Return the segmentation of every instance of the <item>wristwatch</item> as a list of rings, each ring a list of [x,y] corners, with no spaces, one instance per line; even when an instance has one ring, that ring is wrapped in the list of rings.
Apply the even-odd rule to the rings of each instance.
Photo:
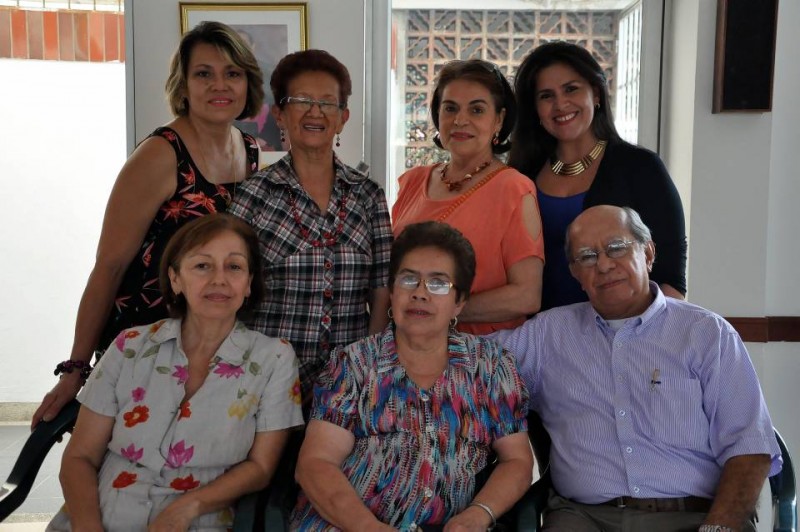
[[[726,526],[710,524],[706,524],[699,527],[698,532],[734,532],[734,529]]]

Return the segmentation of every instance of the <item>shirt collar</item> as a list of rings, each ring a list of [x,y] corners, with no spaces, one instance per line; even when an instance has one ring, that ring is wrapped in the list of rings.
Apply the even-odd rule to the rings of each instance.
[[[633,327],[634,330],[648,323],[666,307],[666,301],[665,297],[656,283],[649,280],[649,290],[654,299],[645,311],[641,314],[631,318],[632,326],[630,323],[625,325],[625,328]],[[594,319],[594,323],[604,328],[609,328],[605,319],[601,317],[591,305],[590,302],[585,303]]]
[[[267,178],[275,184],[300,187],[299,180],[292,165],[292,156],[290,151],[283,157],[264,170]],[[357,168],[352,168],[344,164],[334,152],[333,160],[335,175],[337,181],[343,181],[351,185],[361,183],[369,178],[368,164],[361,162]]]
[[[215,356],[216,359],[222,360],[234,366],[240,366],[246,361],[245,356],[248,352],[252,343],[246,327],[243,323],[237,320],[233,328],[222,343]],[[174,339],[180,346],[181,319],[166,319],[155,323],[150,327],[151,341],[156,344],[162,344]]]
[[[471,352],[468,348],[465,335],[451,330],[448,334],[448,344],[449,366],[462,369],[474,376],[477,371],[477,353]],[[380,338],[380,349],[377,364],[378,374],[398,369],[404,373],[406,372],[399,361],[394,333],[394,324],[390,323],[383,332]]]

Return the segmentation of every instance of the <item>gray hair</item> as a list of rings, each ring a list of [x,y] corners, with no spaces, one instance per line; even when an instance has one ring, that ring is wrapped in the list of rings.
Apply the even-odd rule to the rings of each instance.
[[[632,235],[635,241],[641,244],[646,244],[652,241],[651,231],[642,220],[637,211],[629,207],[619,207],[626,215],[626,227]],[[565,244],[565,254],[569,259],[571,247],[570,234],[573,221],[566,229]]]

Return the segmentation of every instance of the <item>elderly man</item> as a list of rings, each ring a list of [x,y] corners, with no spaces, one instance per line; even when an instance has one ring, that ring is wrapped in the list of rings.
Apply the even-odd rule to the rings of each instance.
[[[703,532],[753,530],[754,507],[765,478],[781,469],[780,453],[759,384],[745,347],[735,330],[718,315],[683,301],[665,297],[648,275],[656,255],[650,232],[633,209],[599,205],[585,211],[569,226],[566,244],[571,271],[589,297],[589,302],[545,311],[515,330],[492,335],[517,355],[520,372],[529,389],[531,408],[538,412],[552,439],[551,470],[555,492],[551,495],[545,517],[545,530],[594,531],[652,531],[699,530]]]

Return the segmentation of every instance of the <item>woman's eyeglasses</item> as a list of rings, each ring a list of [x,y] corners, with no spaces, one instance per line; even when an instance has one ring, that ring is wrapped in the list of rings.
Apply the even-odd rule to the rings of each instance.
[[[418,275],[410,274],[400,275],[396,280],[395,284],[400,287],[407,290],[415,290],[422,282],[429,294],[436,295],[447,295],[454,285],[452,282],[436,277],[428,278],[423,280]]]
[[[298,97],[286,96],[280,100],[280,106],[287,105],[287,104],[306,112],[310,111],[314,105],[317,105],[322,113],[328,115],[326,114],[334,113],[345,108],[344,104],[333,101],[319,100],[303,97]]]
[[[571,261],[582,267],[587,268],[593,267],[597,264],[600,254],[603,253],[610,259],[617,259],[625,257],[628,253],[632,245],[637,242],[621,239],[610,241],[603,250],[587,249],[580,250]]]

